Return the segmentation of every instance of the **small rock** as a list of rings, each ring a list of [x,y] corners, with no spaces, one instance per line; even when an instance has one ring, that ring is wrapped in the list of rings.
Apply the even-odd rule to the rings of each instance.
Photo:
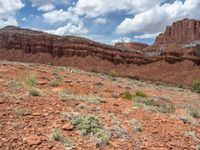
[[[41,142],[41,138],[37,136],[32,135],[32,136],[27,137],[25,140],[29,146],[35,145],[39,145]]]
[[[68,85],[72,87],[74,85],[71,83]]]
[[[19,139],[18,138],[17,134],[12,134],[10,137],[10,139],[15,140]]]
[[[156,130],[155,130],[151,132],[153,133],[151,134],[156,134],[160,132]]]
[[[70,123],[67,123],[61,127],[63,128],[61,129],[66,130],[73,130],[74,126]]]
[[[115,103],[112,105],[118,107],[120,105],[116,103]]]
[[[0,100],[0,104],[3,104],[4,101],[2,100]]]
[[[36,84],[41,85],[46,85],[48,83],[45,81],[40,81]]]
[[[72,81],[70,80],[65,80],[65,83],[72,83]]]

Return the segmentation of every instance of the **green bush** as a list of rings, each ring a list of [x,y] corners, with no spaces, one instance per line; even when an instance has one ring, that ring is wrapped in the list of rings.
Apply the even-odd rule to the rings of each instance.
[[[48,64],[49,66],[53,66],[53,62],[49,62]]]
[[[200,80],[196,80],[198,81],[194,81],[191,88],[192,91],[200,94]]]
[[[70,147],[71,143],[69,139],[63,136],[62,137],[61,130],[59,128],[55,128],[53,131],[52,135],[52,139],[55,141],[60,142],[66,146],[64,147]]]
[[[200,110],[196,108],[191,107],[189,110],[191,116],[195,118],[200,118]]]
[[[117,77],[118,75],[118,73],[114,70],[112,70],[107,74],[112,77]]]
[[[31,96],[38,97],[42,95],[39,89],[33,88],[32,87],[29,91],[29,95]]]
[[[55,128],[57,129],[54,129],[52,135],[52,139],[56,141],[61,141],[62,139],[61,130],[59,128]]]
[[[136,96],[145,98],[143,97],[147,97],[147,94],[145,92],[141,91],[136,91],[135,97]]]
[[[26,85],[31,86],[29,87],[33,87],[37,85],[37,81],[36,76],[35,74],[30,74],[30,75],[26,77],[25,81]]]
[[[73,120],[71,120],[73,125],[77,128],[76,129],[80,130],[81,131],[83,135],[87,135],[91,133],[92,133],[92,134],[95,138],[95,142],[97,147],[101,147],[106,144],[109,140],[110,136],[109,132],[104,129],[101,125],[99,121],[96,117],[92,116],[88,115],[90,116],[83,115],[78,117]]]
[[[97,118],[93,116],[82,116],[78,117],[75,121],[74,119],[73,123],[79,131],[80,129],[84,135],[86,135],[90,133],[95,133],[98,128],[100,128],[100,124]]]
[[[126,99],[131,100],[133,96],[132,95],[129,91],[125,91],[122,96],[122,98]]]

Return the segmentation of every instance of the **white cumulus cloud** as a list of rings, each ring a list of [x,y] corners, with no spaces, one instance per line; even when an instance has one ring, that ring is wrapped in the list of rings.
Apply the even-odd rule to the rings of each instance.
[[[18,25],[18,23],[17,23],[15,15],[17,11],[24,7],[24,5],[21,0],[0,0],[0,28],[1,28],[7,25]]]
[[[73,8],[75,13],[76,13],[81,16],[84,16],[94,18],[100,16],[105,15],[108,13],[116,11],[120,11],[124,10],[130,13],[133,13],[142,12],[149,9],[155,5],[161,2],[161,0],[122,0],[83,0],[78,0],[75,7]]]
[[[50,11],[56,8],[55,4],[56,5],[60,4],[65,5],[67,6],[69,3],[68,1],[70,0],[58,0],[60,1],[56,0],[30,0],[32,3],[32,7],[38,7],[38,10],[43,11],[45,12]]]
[[[72,11],[67,10],[69,11],[65,11],[62,9],[58,10],[54,10],[49,12],[47,12],[42,15],[45,21],[51,24],[57,23],[61,23],[66,21],[69,20],[74,23],[76,23],[80,21],[79,17],[71,12]]]
[[[198,18],[200,14],[199,7],[200,9],[200,1],[198,0],[185,0],[184,2],[177,0],[175,2],[171,4],[167,3],[162,4],[158,4],[150,9],[146,11],[139,13],[134,16],[134,18],[125,18],[123,22],[117,27],[116,32],[121,34],[134,33],[147,33],[151,34],[153,33],[162,32],[165,28],[168,25],[177,20],[182,19],[188,17],[194,18]]]
[[[88,33],[88,29],[84,27],[84,25],[80,23],[81,24],[76,25],[71,23],[68,23],[66,26],[60,27],[54,30],[46,31],[52,34],[61,35],[83,35]]]

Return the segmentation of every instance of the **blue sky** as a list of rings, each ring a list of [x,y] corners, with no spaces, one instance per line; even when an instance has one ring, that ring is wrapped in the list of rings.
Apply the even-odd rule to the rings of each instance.
[[[185,18],[189,18],[200,19],[200,0],[0,0],[0,28],[1,28],[7,25],[12,25],[39,30],[50,33],[60,35],[71,35],[82,36],[103,43],[113,44],[116,42],[144,42],[149,44],[153,43],[155,36],[164,31],[166,26],[177,20]]]

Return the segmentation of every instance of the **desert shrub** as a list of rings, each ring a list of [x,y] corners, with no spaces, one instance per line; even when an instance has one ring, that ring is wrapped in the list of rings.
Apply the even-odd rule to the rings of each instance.
[[[62,101],[63,99],[63,101],[68,100],[81,101],[95,103],[101,102],[105,102],[105,99],[99,96],[87,95],[73,95],[73,93],[72,93],[68,90],[64,90],[60,92],[59,91],[59,95]]]
[[[135,96],[142,97],[147,97],[147,94],[145,92],[141,91],[136,91]]]
[[[132,119],[128,122],[129,124],[129,126],[130,124],[133,128],[135,132],[141,132],[142,130],[142,124],[138,121],[136,119]]]
[[[129,91],[124,91],[126,92],[123,92],[122,98],[126,99],[131,100],[133,96],[132,95]]]
[[[55,80],[50,81],[49,85],[53,87],[57,87],[61,84],[60,83],[58,80],[54,79]]]
[[[191,90],[194,92],[195,92],[200,94],[200,80],[196,80],[198,81],[194,81],[192,84]]]
[[[34,88],[30,88],[32,89],[29,89],[29,95],[32,96],[37,97],[42,96],[42,94],[39,89]]]
[[[86,116],[88,115],[80,115],[82,116],[76,117],[77,118],[71,120],[72,123],[76,128],[77,129],[81,131],[82,135],[86,135],[91,134],[93,135],[95,139],[95,143],[97,147],[101,147],[106,144],[109,140],[110,136],[109,132],[104,129],[97,118],[93,116],[90,115]]]
[[[191,131],[186,131],[184,135],[188,137],[191,137],[194,141],[198,141],[199,140],[196,135],[196,133],[197,132],[193,131],[189,130]]]
[[[63,136],[62,137],[61,130],[59,128],[55,128],[52,133],[52,139],[58,142],[60,142],[66,146],[64,147],[70,147],[71,143],[69,139]]]
[[[31,86],[29,87],[33,87],[37,85],[37,81],[36,76],[35,74],[31,74],[25,78],[25,81],[26,85]]]
[[[113,136],[118,138],[127,139],[129,136],[127,130],[125,129],[121,126],[121,122],[114,116],[112,118],[112,122],[113,128],[112,129],[113,133],[111,134],[115,135]]]
[[[102,146],[107,144],[110,138],[110,136],[109,132],[104,129],[97,129],[94,136],[95,136],[96,146],[98,147],[102,147]]]
[[[61,141],[62,138],[61,131],[59,128],[55,128],[57,129],[54,129],[52,135],[52,139],[56,141]]]
[[[197,125],[199,124],[196,120],[189,115],[178,115],[180,116],[175,116],[175,118],[181,120],[184,124],[188,124]]]
[[[175,109],[175,107],[173,103],[171,102],[163,101],[163,100],[159,98],[155,99],[157,98],[148,97],[144,98],[145,97],[134,97],[134,101],[136,104],[140,104],[144,109],[155,112],[168,113],[173,112]]]
[[[17,107],[19,108],[14,108],[14,111],[17,116],[25,116],[27,114],[27,110],[25,108]]]
[[[200,110],[196,108],[192,107],[190,107],[189,110],[190,115],[195,118],[200,118]]]
[[[79,117],[73,121],[73,123],[76,127],[77,129],[82,131],[83,135],[87,135],[89,133],[95,133],[98,128],[100,128],[100,124],[97,118],[93,116],[81,116]]]
[[[48,64],[49,66],[53,66],[53,62],[49,62]]]
[[[114,70],[112,70],[107,74],[111,77],[117,77],[118,75],[118,73]]]

